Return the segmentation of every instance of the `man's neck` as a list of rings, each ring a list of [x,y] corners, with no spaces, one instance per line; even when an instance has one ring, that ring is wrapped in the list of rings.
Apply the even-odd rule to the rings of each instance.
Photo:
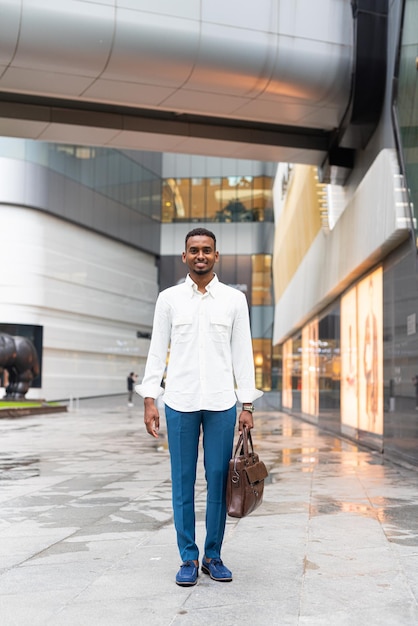
[[[190,274],[190,276],[193,281],[197,286],[198,291],[201,293],[205,293],[206,291],[206,286],[212,281],[214,277],[214,273],[212,273],[208,275],[202,275]]]

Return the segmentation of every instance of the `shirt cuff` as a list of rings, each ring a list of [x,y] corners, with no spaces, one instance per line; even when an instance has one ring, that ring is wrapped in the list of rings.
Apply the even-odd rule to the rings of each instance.
[[[239,402],[246,403],[251,403],[262,396],[264,392],[255,388],[240,388],[235,390],[236,396]]]
[[[140,384],[135,386],[135,392],[139,395],[144,398],[146,397],[150,397],[155,399],[159,397],[164,391],[163,387],[158,387]]]

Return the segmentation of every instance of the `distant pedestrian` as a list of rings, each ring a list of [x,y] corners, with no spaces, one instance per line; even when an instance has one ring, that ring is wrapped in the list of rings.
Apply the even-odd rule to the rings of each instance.
[[[131,372],[127,378],[128,399],[128,405],[129,407],[133,407],[133,401],[132,403],[135,382],[137,381],[137,376],[138,375],[133,372]]]

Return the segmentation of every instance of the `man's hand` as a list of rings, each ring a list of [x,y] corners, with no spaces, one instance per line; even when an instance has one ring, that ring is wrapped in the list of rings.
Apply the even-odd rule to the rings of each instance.
[[[254,425],[253,420],[253,416],[251,412],[249,411],[243,411],[240,413],[239,420],[239,432],[241,433],[243,430],[244,425],[247,426],[248,430],[252,429]]]
[[[148,433],[155,438],[159,437],[158,430],[159,432],[159,413],[155,404],[154,398],[144,398],[144,422]]]

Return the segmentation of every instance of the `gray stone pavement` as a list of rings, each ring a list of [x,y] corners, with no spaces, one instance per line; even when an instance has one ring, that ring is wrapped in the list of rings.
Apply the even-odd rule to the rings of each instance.
[[[359,624],[387,626],[418,625],[418,471],[382,462],[379,455],[320,431],[314,426],[271,410],[256,413],[254,436],[256,448],[270,472],[262,507],[243,520],[228,519],[222,558],[235,575],[232,583],[216,583],[202,573],[195,588],[180,588],[173,581],[180,563],[172,520],[169,461],[163,420],[159,442],[145,434],[140,398],[136,397],[134,409],[127,408],[125,397],[81,401],[78,409],[66,414],[0,420],[0,626],[100,626],[237,625],[245,622],[257,625],[351,626]],[[198,542],[204,544],[205,481],[200,462],[197,488]]]

